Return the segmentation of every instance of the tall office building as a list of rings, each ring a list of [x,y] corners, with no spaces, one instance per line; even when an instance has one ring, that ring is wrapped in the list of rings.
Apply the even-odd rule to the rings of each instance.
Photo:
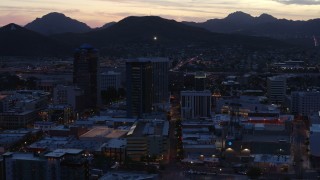
[[[291,112],[295,114],[304,115],[302,116],[307,116],[311,114],[316,113],[320,111],[320,92],[315,91],[303,92],[296,91],[291,93],[291,105],[292,109]]]
[[[206,87],[206,74],[203,72],[197,72],[195,75],[194,80],[195,78],[195,82],[194,86],[195,85],[194,89],[197,91],[204,91]]]
[[[136,59],[132,59],[127,61],[127,97],[128,115],[131,114],[131,116],[136,116],[151,112],[153,106],[161,105],[166,103],[169,101],[168,80],[168,76],[169,62],[168,58],[138,58]],[[137,108],[140,106],[141,110],[137,111]],[[134,80],[138,76],[139,81]],[[139,100],[139,103],[134,101]],[[141,103],[142,105],[136,106]],[[151,102],[148,101],[151,100]]]
[[[143,59],[131,59],[126,62],[126,75],[127,81],[126,79],[127,91],[127,117],[141,117],[145,113],[150,113],[152,110],[152,64],[149,60]]]
[[[206,117],[211,117],[211,92],[208,90],[204,91],[182,91],[181,94],[181,118],[184,119],[196,119]]]
[[[153,104],[159,104],[166,103],[169,101],[168,80],[169,62],[168,58],[145,58],[145,60],[148,60],[152,62],[152,81],[153,86],[152,101]]]
[[[84,101],[87,109],[88,108],[94,108],[100,105],[100,82],[99,63],[98,50],[91,46],[92,45],[85,44],[76,50],[76,51],[74,55],[74,64],[73,77],[73,81],[76,86],[80,88],[84,91]]]
[[[285,77],[275,76],[273,77],[269,77],[267,80],[267,93],[269,100],[270,103],[274,103],[279,104],[283,103],[284,100],[286,95],[286,79]]]

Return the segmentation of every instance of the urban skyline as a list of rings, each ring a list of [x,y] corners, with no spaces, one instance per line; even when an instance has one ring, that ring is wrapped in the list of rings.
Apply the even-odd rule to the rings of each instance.
[[[319,16],[320,0],[231,0],[187,0],[182,2],[177,0],[67,0],[42,0],[1,0],[0,5],[0,25],[11,21],[17,24],[9,24],[0,28],[0,180],[29,179],[83,180],[150,179],[154,180],[225,179],[320,179],[320,46],[320,18],[306,21],[292,21],[287,19],[310,19]],[[204,21],[213,18],[222,18],[199,23],[184,21]],[[123,19],[116,23],[104,23]],[[18,24],[30,22],[23,27]]]

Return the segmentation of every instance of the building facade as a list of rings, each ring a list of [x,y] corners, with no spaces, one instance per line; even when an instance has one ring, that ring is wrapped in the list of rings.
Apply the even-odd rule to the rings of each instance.
[[[152,65],[150,61],[144,60],[134,59],[126,61],[126,73],[127,79],[126,83],[127,87],[127,117],[142,117],[143,114],[152,112]]]
[[[169,93],[168,89],[169,83],[168,79],[169,61],[167,58],[138,58],[128,60],[126,65],[127,71],[127,97],[128,113],[132,115],[137,116],[142,114],[151,112],[154,106],[162,105],[169,102]],[[136,102],[139,101],[139,103]]]
[[[169,87],[168,80],[169,62],[168,58],[152,58],[148,59],[152,62],[152,80],[153,88],[152,103],[155,104],[167,103],[169,100],[169,96],[168,85]]]
[[[270,103],[280,104],[283,103],[286,95],[286,89],[287,85],[286,84],[286,78],[282,77],[274,76],[276,77],[269,77],[267,80],[267,92],[268,98]]]
[[[202,118],[211,117],[211,92],[208,90],[204,91],[182,91],[181,94],[181,118],[184,119],[195,119]]]
[[[108,71],[108,72],[101,73],[101,82],[100,80],[101,86],[101,91],[106,91],[109,87],[113,88],[117,90],[121,87],[121,73],[112,71]]]
[[[139,161],[144,158],[149,158],[154,157],[157,159],[162,159],[168,156],[169,142],[169,122],[162,120],[155,120],[140,120],[135,123],[131,128],[127,135],[127,156],[133,160]]]
[[[292,113],[301,115],[306,116],[320,111],[320,92],[312,91],[308,92],[292,92],[291,95],[291,106],[292,110],[291,111]]]
[[[99,65],[99,61],[98,50],[93,47],[90,45],[84,44],[78,49],[76,51],[74,55],[74,62],[73,67],[74,65],[73,74],[73,83],[78,87],[84,91],[84,96],[83,100],[86,107],[87,108],[95,108],[99,106],[100,104],[100,80]]]
[[[198,91],[204,91],[206,87],[206,74],[203,72],[197,72],[195,75],[195,90]]]
[[[84,108],[83,95],[84,97],[84,91],[78,87],[72,86],[57,85],[54,89],[53,94],[53,103],[57,105],[70,105],[74,111],[81,110]]]

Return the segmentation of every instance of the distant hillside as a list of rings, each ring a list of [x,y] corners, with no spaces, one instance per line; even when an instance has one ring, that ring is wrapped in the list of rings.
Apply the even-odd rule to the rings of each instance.
[[[214,45],[240,45],[263,46],[265,47],[270,46],[278,46],[282,44],[278,41],[266,38],[261,38],[238,35],[228,35],[211,32],[202,28],[194,27],[178,22],[154,16],[148,16],[144,17],[128,17],[122,20],[108,28],[81,34],[70,33],[57,35],[53,36],[61,41],[72,42],[76,45],[86,42],[92,44],[97,47],[101,47],[113,44],[126,44],[130,43],[153,44],[165,44],[166,46],[177,45],[187,45],[191,43],[204,43]],[[158,40],[153,40],[155,36]],[[261,43],[262,40],[265,43]]]
[[[45,35],[49,35],[63,33],[71,32],[76,33],[81,33],[90,31],[91,29],[89,26],[84,23],[78,21],[70,18],[64,15],[64,14],[54,12],[43,16],[43,17],[35,19],[35,20],[25,25],[25,28]]]
[[[223,19],[212,19],[202,23],[188,22],[182,22],[188,25],[204,28],[212,32],[225,33],[233,33],[246,35],[257,36],[262,36],[275,38],[282,39],[287,39],[293,41],[296,39],[296,42],[300,41],[300,43],[305,40],[312,46],[312,36],[320,36],[320,19],[314,19],[306,21],[295,21],[284,19],[278,19],[272,16],[267,14],[263,14],[257,17],[254,17],[248,14],[241,12],[236,12],[229,15]]]
[[[116,24],[116,22],[110,22],[108,23],[107,23],[100,27],[93,29],[95,30],[99,30],[108,28]]]
[[[26,29],[15,24],[12,23],[7,25],[0,28],[0,55],[3,56],[63,56],[67,54],[71,50],[68,46],[50,38],[37,33]]]

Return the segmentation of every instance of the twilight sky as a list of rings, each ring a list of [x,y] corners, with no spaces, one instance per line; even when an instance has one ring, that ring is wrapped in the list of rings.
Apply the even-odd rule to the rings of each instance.
[[[223,18],[229,14],[236,11],[241,11],[257,16],[263,13],[267,13],[279,18],[284,18],[298,20],[302,20],[320,18],[320,0],[0,0],[0,26],[13,22],[20,25],[24,25],[29,22],[50,12],[60,12],[74,19],[84,22],[92,27],[100,26],[111,21],[117,21],[129,15],[142,16],[153,15],[180,21],[203,21],[214,18]]]

